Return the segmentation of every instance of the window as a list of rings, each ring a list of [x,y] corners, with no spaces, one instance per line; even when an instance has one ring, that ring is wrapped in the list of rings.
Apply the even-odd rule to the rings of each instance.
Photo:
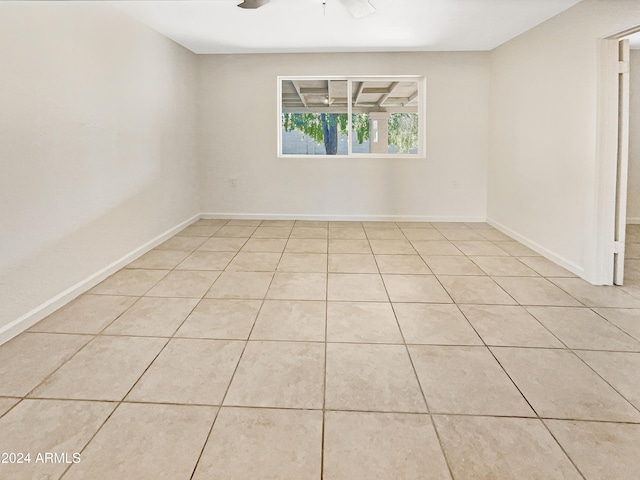
[[[411,157],[424,156],[424,78],[416,76],[401,76],[397,77],[278,77],[279,126],[278,133],[278,156],[316,156],[327,155],[340,156]]]

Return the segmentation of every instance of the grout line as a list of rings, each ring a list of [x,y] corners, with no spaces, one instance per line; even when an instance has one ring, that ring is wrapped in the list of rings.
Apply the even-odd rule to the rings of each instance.
[[[244,225],[227,225],[229,221],[218,227],[213,234],[207,237],[196,237],[203,238],[203,242],[197,247],[188,251],[156,248],[153,250],[186,252],[186,256],[172,268],[155,268],[124,267],[113,275],[125,269],[148,270],[167,270],[167,273],[159,279],[142,295],[121,295],[112,293],[97,293],[89,291],[82,295],[104,295],[105,296],[131,297],[136,299],[96,334],[93,333],[40,332],[32,328],[37,328],[37,324],[24,333],[31,333],[66,335],[68,334],[91,337],[91,339],[74,353],[25,395],[21,397],[7,397],[7,398],[16,398],[19,401],[0,416],[1,418],[22,403],[26,399],[30,400],[54,400],[54,399],[28,397],[37,388],[45,382],[78,354],[99,337],[164,338],[166,341],[160,350],[134,383],[127,393],[120,401],[111,401],[111,400],[55,399],[68,401],[97,401],[117,404],[102,424],[90,438],[82,449],[83,452],[122,404],[136,404],[136,403],[168,404],[168,405],[198,405],[199,406],[213,407],[215,405],[167,403],[166,402],[136,402],[125,399],[141,380],[157,359],[160,356],[172,339],[204,339],[205,340],[243,341],[244,345],[214,418],[191,476],[193,477],[211,436],[220,411],[224,407],[280,409],[280,410],[308,410],[308,411],[318,411],[319,409],[285,408],[285,407],[258,407],[258,406],[224,405],[224,403],[239,367],[249,342],[266,342],[310,343],[310,344],[321,343],[320,341],[278,340],[266,340],[251,338],[268,293],[275,280],[276,273],[284,273],[278,269],[285,254],[307,254],[313,252],[287,252],[290,240],[324,240],[326,242],[326,251],[322,253],[326,255],[327,269],[326,272],[285,272],[285,273],[316,273],[325,275],[325,335],[322,343],[324,344],[325,356],[324,355],[323,402],[322,411],[321,479],[324,473],[325,416],[328,411],[376,412],[376,413],[404,413],[405,414],[425,415],[424,412],[395,412],[393,411],[331,409],[326,407],[326,386],[327,386],[327,352],[330,344],[351,344],[351,345],[404,345],[414,372],[415,377],[423,397],[428,413],[425,413],[430,416],[432,424],[450,473],[453,479],[453,474],[433,418],[435,415],[447,415],[447,416],[493,417],[493,418],[535,418],[543,423],[556,442],[583,478],[583,475],[543,420],[583,421],[584,422],[638,425],[640,422],[621,422],[589,419],[567,419],[568,418],[541,417],[515,383],[502,364],[499,361],[492,350],[495,348],[517,348],[530,350],[558,350],[558,351],[570,351],[636,410],[640,410],[576,353],[584,350],[585,352],[619,352],[633,354],[638,352],[626,351],[625,350],[579,349],[570,347],[529,312],[529,313],[545,329],[551,333],[564,347],[558,347],[517,346],[517,345],[488,345],[464,313],[462,314],[483,343],[482,345],[445,345],[442,346],[474,346],[479,348],[485,348],[488,350],[521,395],[529,405],[536,417],[519,417],[510,415],[455,414],[455,413],[434,412],[430,409],[409,349],[410,345],[442,345],[442,344],[411,344],[407,343],[393,304],[442,304],[442,302],[392,302],[381,272],[377,256],[382,255],[418,256],[425,264],[424,255],[419,253],[394,253],[394,254],[378,253],[374,254],[371,246],[371,240],[384,242],[400,242],[401,239],[370,238],[368,230],[376,228],[375,224],[365,226],[363,222],[359,222],[359,227],[349,227],[332,226],[328,221],[325,227],[305,226],[303,223],[297,228],[317,228],[327,230],[327,237],[322,239],[292,238],[292,235],[298,224],[294,221],[293,226],[281,227],[279,225],[272,225],[279,228],[289,228],[289,236],[285,240],[283,249],[275,252],[247,252],[244,249],[251,239],[274,240],[266,237],[253,237],[261,226],[271,226],[271,225],[263,225],[264,222],[260,222],[258,225],[250,227],[254,229],[249,237],[216,237],[214,235],[225,226],[244,228]],[[402,343],[391,343],[391,342],[340,342],[340,341],[328,342],[329,273],[340,273],[340,272],[329,272],[329,254],[345,254],[351,256],[373,256],[380,277],[387,296],[387,300],[373,303],[388,304],[392,307],[396,323],[402,338]],[[221,272],[203,296],[192,297],[198,300],[171,335],[168,336],[109,334],[104,332],[141,301],[142,298],[185,298],[185,297],[153,297],[147,294],[168,277],[173,271],[219,271]],[[229,339],[229,338],[176,337],[176,334],[188,319],[189,317],[205,299],[209,300],[225,301],[225,300],[247,300],[261,302],[258,312],[256,313],[249,333],[245,339]],[[269,270],[268,273],[271,273],[271,279],[262,299],[223,299],[207,298],[206,296],[218,281],[224,272],[232,271],[227,269],[240,253],[274,253],[274,254],[281,254],[275,270]],[[222,270],[186,270],[177,268],[196,252],[208,252],[207,250],[199,250],[209,240],[213,238],[243,238],[246,241],[236,250],[232,252],[211,252],[211,253],[234,253],[231,259]],[[331,240],[366,241],[369,247],[369,253],[358,252],[359,253],[337,252],[329,252],[329,247]],[[537,277],[514,276],[514,275],[485,275],[488,278],[493,280],[496,277],[543,278],[581,304],[580,307],[567,307],[567,308],[588,308],[607,322],[637,342],[638,340],[593,310],[600,307],[589,307],[549,279],[565,277],[545,276],[530,267],[538,275]],[[365,239],[352,240],[352,239],[331,238],[331,228],[355,228],[363,231]],[[455,247],[455,242],[483,241],[499,248],[500,241],[486,240],[440,240],[440,242],[445,241]],[[414,249],[413,242],[422,240],[407,240],[405,230],[396,223],[394,227],[385,228],[386,230],[399,231]],[[456,303],[440,281],[437,274],[433,274],[452,302],[460,310],[461,305],[473,305],[474,304]],[[524,265],[517,257],[522,256],[506,252],[508,254],[499,258],[514,258]],[[547,306],[547,305],[525,305],[514,299],[516,303],[514,306],[519,306],[521,309],[527,306]],[[463,252],[455,257],[465,258],[473,262],[473,259]],[[440,229],[431,225],[431,229],[434,229],[441,234],[451,229]],[[318,302],[318,300],[290,299],[290,301]],[[472,229],[467,226],[464,227],[481,235],[480,230]],[[347,303],[372,303],[368,301],[345,302]],[[357,275],[358,272],[344,272],[343,274]],[[476,275],[453,275],[454,276],[476,277]],[[498,284],[498,287],[511,297],[509,293]],[[69,468],[67,467],[61,476],[67,475]],[[287,301],[286,299],[272,299],[277,301]],[[393,273],[384,275],[406,275]],[[406,274],[423,276],[427,274]],[[495,256],[495,255],[476,255],[476,256]],[[171,238],[182,236],[178,234]],[[614,308],[614,307],[601,307],[601,308]],[[576,278],[573,275],[569,278]],[[434,256],[442,256],[442,255],[434,255]]]
[[[253,323],[242,350],[239,356],[232,374],[229,380],[220,404],[208,433],[206,437],[196,463],[194,464],[190,479],[193,479],[205,449],[210,439],[218,417],[223,406],[231,386],[247,347],[248,341],[254,328],[265,300],[263,299],[260,307],[256,313]],[[273,283],[273,276],[271,281]]]
[[[324,308],[325,312],[324,339],[324,360],[323,393],[322,416],[321,450],[320,476],[320,480],[324,479],[325,449],[326,415],[326,400],[327,378],[327,366],[328,344],[328,307],[329,285],[329,254],[327,254],[327,270],[325,286],[325,297]]]
[[[549,428],[542,420],[539,413],[532,404],[501,362],[497,357],[493,351],[486,343],[484,339],[477,330],[462,309],[459,309],[471,327],[482,341],[487,350],[497,363],[515,388],[528,405],[534,414],[536,419],[540,422],[556,442],[566,457],[571,463],[579,474],[586,480],[584,476],[568,453],[551,432]],[[562,343],[566,346],[562,341]]]
[[[417,371],[403,332],[399,321],[397,315],[393,302],[391,302],[390,296],[386,285],[383,279],[383,283],[396,323],[397,327],[402,339],[414,376],[414,378],[417,384],[421,394],[431,422],[431,425],[436,436],[442,454],[448,469],[451,479],[455,479],[451,465],[446,453],[439,433],[432,415],[431,414],[431,410],[422,385],[419,378]],[[376,259],[376,264],[378,267],[379,272],[380,270]]]

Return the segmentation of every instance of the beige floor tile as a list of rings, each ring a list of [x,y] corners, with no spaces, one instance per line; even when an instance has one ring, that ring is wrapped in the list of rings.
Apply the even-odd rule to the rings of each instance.
[[[122,269],[105,280],[89,291],[89,293],[99,294],[116,295],[141,296],[146,293],[155,285],[169,273],[169,270]]]
[[[115,335],[154,336],[172,336],[198,303],[198,299],[172,298],[163,298],[143,297],[106,329],[104,333]]]
[[[631,259],[625,258],[625,269],[624,273],[625,275],[625,280],[633,280],[636,284],[640,279],[640,260]]]
[[[400,343],[404,343],[392,308],[389,303],[345,302],[327,302],[327,341],[332,342]]]
[[[97,334],[111,323],[136,301],[137,297],[98,295],[85,294],[53,313],[30,329],[30,331],[44,332]]]
[[[423,259],[434,273],[440,275],[486,275],[483,271],[466,256],[424,256]]]
[[[287,226],[259,226],[252,235],[252,238],[260,238],[283,239],[287,239],[290,235],[293,227]]]
[[[251,406],[287,408],[320,409],[323,403],[324,345],[319,343],[270,342],[252,341],[247,344],[224,402],[227,406]]]
[[[459,416],[434,416],[436,427],[454,477],[462,479],[500,479],[578,480],[582,478],[542,423],[536,419]]]
[[[189,478],[196,464],[214,419],[216,408],[203,406],[132,404],[121,404],[82,453],[82,461],[72,466],[65,476],[65,480],[105,480],[118,478],[132,480],[152,479],[157,480],[173,480]]]
[[[242,238],[211,238],[204,242],[197,250],[200,251],[226,252],[230,251],[235,252],[239,251],[248,241],[246,237]]]
[[[220,228],[213,236],[220,238],[247,238],[252,236],[257,229],[257,227],[251,226],[233,226],[227,225]]]
[[[441,230],[448,229],[454,229],[469,228],[466,222],[431,222],[432,226],[437,229]]]
[[[461,241],[452,241],[452,243],[467,256],[508,256],[509,254],[492,242],[486,241]]]
[[[239,252],[229,264],[226,268],[227,271],[244,271],[255,272],[266,271],[271,272],[275,271],[280,260],[281,254],[279,253],[265,253]]]
[[[480,234],[473,230],[468,228],[454,228],[450,229],[442,229],[442,234],[447,240],[454,241],[484,241],[485,239]]]
[[[432,273],[422,258],[418,255],[375,255],[375,259],[377,263],[380,273],[387,274],[430,274]]]
[[[329,273],[328,278],[328,300],[333,301],[388,301],[388,297],[383,283],[382,278],[379,274],[345,274]]]
[[[299,239],[328,239],[328,228],[310,227],[299,227],[295,226],[291,231],[290,238]]]
[[[585,308],[565,307],[526,307],[529,312],[571,349],[586,349],[632,351],[640,351],[640,343],[589,309]]]
[[[230,222],[230,220],[226,219],[204,218],[202,218],[193,224],[193,225],[214,226],[223,226]]]
[[[292,227],[296,224],[296,220],[263,220],[260,225],[261,226],[267,226],[288,227]]]
[[[284,253],[277,268],[278,271],[297,273],[327,273],[327,254],[315,254],[293,253]]]
[[[30,396],[42,398],[56,398],[90,400],[121,400],[135,383],[168,340],[157,338],[127,337],[97,337],[34,390]]]
[[[594,311],[621,329],[628,334],[640,341],[640,309],[628,309],[606,308],[595,308]]]
[[[404,229],[402,230],[406,238],[412,241],[442,241],[446,239],[442,233],[435,229],[423,228],[425,229]]]
[[[256,219],[232,219],[227,222],[226,225],[229,226],[252,227],[256,227],[262,225],[262,220]]]
[[[384,274],[383,279],[390,298],[392,302],[414,302],[437,303],[452,303],[451,297],[447,293],[434,275],[394,275]]]
[[[579,278],[554,278],[551,281],[563,290],[567,292],[585,305],[591,307],[640,308],[640,299],[636,298],[613,286],[598,286],[592,285]]]
[[[0,474],[3,479],[59,479],[68,466],[67,459],[72,462],[74,454],[79,454],[94,434],[115,408],[117,404],[102,402],[64,401],[56,400],[27,400],[23,401],[0,420],[0,452],[30,454],[30,462],[20,463],[1,463]],[[64,463],[42,462],[46,452],[54,452],[63,457]],[[38,462],[38,454],[43,455]]]
[[[247,339],[253,326],[262,302],[258,300],[214,299],[203,299],[184,322],[175,335],[180,337],[231,339]]]
[[[640,246],[639,244],[629,243],[626,248],[625,254],[628,258],[633,259],[640,259]]]
[[[562,447],[587,479],[602,480],[612,480],[633,479],[638,476],[638,459],[640,455],[640,425],[617,424],[607,423],[552,420],[546,420],[545,422]]]
[[[146,294],[147,296],[162,297],[202,298],[222,272],[216,271],[198,271],[176,270],[171,272]]]
[[[274,274],[270,272],[223,272],[205,296],[207,298],[224,298],[247,299],[264,299]]]
[[[485,222],[465,222],[464,225],[469,228],[476,230],[485,231],[498,231],[493,227]]]
[[[299,227],[323,228],[328,228],[330,223],[331,222],[325,221],[302,220],[295,220],[294,222],[294,226]]]
[[[525,256],[521,257],[517,257],[519,261],[523,263],[541,275],[547,277],[576,277],[571,272],[545,258],[541,256]]]
[[[404,229],[432,229],[434,228],[432,224],[428,222],[422,222],[417,221],[413,222],[396,222],[396,224],[399,228]]]
[[[278,272],[275,275],[267,294],[266,298],[270,299],[293,300],[326,300],[326,285],[327,283],[326,274],[322,273],[300,273]]]
[[[439,280],[456,303],[463,304],[504,304],[502,305],[516,304],[516,301],[503,290],[494,280],[489,277],[481,276],[450,276],[438,275]]]
[[[332,228],[363,228],[363,224],[362,222],[354,221],[330,221],[328,222],[330,230]]]
[[[400,345],[340,344],[328,344],[326,364],[326,408],[338,410],[356,410],[398,412],[426,412],[426,406],[410,360],[405,347]]]
[[[209,270],[220,271],[225,269],[234,256],[236,252],[220,252],[196,251],[190,255],[175,268],[178,270]]]
[[[431,413],[438,413],[507,416],[535,416],[533,411],[487,348],[483,346],[422,346],[409,346],[410,354]]]
[[[127,265],[127,268],[158,269],[172,269],[188,256],[188,252],[176,250],[151,250]]]
[[[521,257],[530,256],[539,256],[539,254],[530,248],[516,241],[501,241],[496,243],[500,248],[509,254],[513,256]]]
[[[0,395],[7,396],[24,396],[29,392],[89,342],[92,337],[81,335],[69,335],[41,333],[24,333],[0,346]]]
[[[399,240],[406,241],[406,237],[400,229],[396,228],[366,228],[365,230],[367,238],[370,240],[378,239],[376,240]]]
[[[522,277],[495,277],[494,280],[516,300],[522,305],[555,306],[583,306],[580,302],[544,278]]]
[[[497,347],[491,348],[503,367],[535,410],[541,417],[550,418],[632,422],[640,422],[640,413],[577,357],[572,352],[561,350],[529,349]]]
[[[408,240],[384,240],[370,239],[369,242],[372,250],[374,254],[416,254],[416,251],[412,245]]]
[[[245,344],[241,341],[186,339],[173,339],[167,345],[161,354],[157,357],[126,398],[126,401],[163,403],[220,405],[226,392]]]
[[[463,253],[454,246],[451,242],[444,240],[441,241],[437,240],[412,240],[412,245],[419,254],[423,256],[444,256],[463,255]]]
[[[17,404],[20,400],[19,398],[15,398],[3,397],[4,398],[0,398],[0,417],[1,417],[7,413],[11,408]],[[2,450],[5,451],[7,450]]]
[[[378,273],[378,268],[374,256],[371,254],[329,254],[328,263],[328,271],[334,273]]]
[[[223,407],[220,411],[213,430],[205,448],[193,478],[195,480],[247,480],[266,479],[289,480],[315,480],[320,479],[322,447],[322,413],[314,411],[236,408]]]
[[[334,254],[346,253],[365,254],[371,254],[372,251],[368,240],[348,239],[335,239],[331,238],[328,242],[328,252]]]
[[[216,233],[220,230],[220,226],[193,225],[190,225],[178,233],[177,236],[196,237],[210,237]]]
[[[251,340],[279,340],[302,341],[318,341],[323,342],[325,338],[326,306],[325,301],[292,301],[266,300],[263,305],[251,334]]]
[[[254,238],[253,238],[250,238],[244,245],[240,251],[247,252],[262,252],[281,253],[283,252],[287,242],[287,239]]]
[[[366,240],[367,238],[365,232],[363,228],[334,228],[329,228],[328,233],[328,239],[338,239],[361,240]]]
[[[514,276],[537,277],[538,275],[536,272],[518,260],[518,258],[508,257],[478,256],[468,257],[483,270],[487,274],[491,276]]]
[[[447,479],[451,478],[432,423],[428,415],[387,413],[351,412],[326,412],[324,444],[325,445],[323,479],[330,480],[365,479],[370,480],[409,479]]]
[[[372,221],[364,221],[363,220],[362,225],[365,229],[368,228],[391,228],[395,229],[399,227],[397,225],[395,222],[387,221],[382,221],[374,220]]]
[[[399,324],[404,336],[406,343],[411,344],[473,345],[482,345],[482,341],[462,314],[456,305],[443,304],[396,303],[393,306]]]
[[[317,253],[326,254],[328,241],[323,239],[289,239],[285,248],[285,253]]]
[[[620,289],[626,293],[638,299],[640,299],[640,284],[632,284],[628,283],[624,286],[621,286]]]
[[[461,305],[461,310],[487,345],[498,346],[512,346],[558,348],[564,348],[563,344],[522,307],[518,306],[488,305]]]
[[[158,246],[157,245],[156,250],[178,250],[183,251],[190,252],[194,250],[203,244],[207,239],[206,237],[195,237],[179,236],[175,236],[170,238]]]
[[[584,361],[638,409],[640,409],[640,354],[636,353],[620,352],[581,351],[576,354],[584,360]]]
[[[509,241],[513,241],[513,239],[507,235],[497,230],[493,229],[487,229],[485,230],[479,230],[480,235],[485,239],[494,242]]]

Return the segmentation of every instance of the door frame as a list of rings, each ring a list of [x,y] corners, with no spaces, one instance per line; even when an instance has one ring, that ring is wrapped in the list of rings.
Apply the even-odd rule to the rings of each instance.
[[[618,181],[619,117],[619,41],[625,37],[640,31],[640,26],[638,26],[599,40],[598,51],[598,87],[597,144],[595,222],[595,245],[594,274],[592,284],[612,285],[614,281],[614,268],[616,213]],[[623,200],[626,206],[626,197]]]

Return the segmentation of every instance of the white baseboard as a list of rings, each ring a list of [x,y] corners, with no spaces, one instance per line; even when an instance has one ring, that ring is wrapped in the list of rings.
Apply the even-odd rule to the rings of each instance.
[[[353,221],[385,221],[408,222],[461,222],[474,223],[487,221],[485,217],[467,216],[419,216],[397,215],[342,215],[270,214],[222,213],[203,213],[197,214],[154,238],[110,264],[72,286],[13,321],[0,328],[0,345],[31,327],[41,320],[87,291],[142,255],[173,236],[187,226],[202,218],[254,219],[267,220]]]
[[[400,215],[342,215],[320,214],[275,214],[253,213],[203,213],[200,218],[213,219],[229,219],[274,220],[297,220],[320,221],[379,221],[402,222],[465,222],[470,223],[485,222],[487,218],[478,216],[422,216]]]
[[[140,247],[128,253],[116,261],[108,265],[50,299],[13,321],[0,328],[0,345],[26,330],[44,318],[90,289],[137,258],[173,236],[187,226],[202,217],[198,214],[152,239]]]
[[[560,256],[531,240],[519,234],[496,221],[488,218],[487,223],[503,233],[523,244],[553,262],[575,274],[582,278],[584,278],[585,273],[584,268],[579,266]]]
[[[627,219],[626,223],[635,225],[636,224],[640,224],[640,217],[627,217]]]

